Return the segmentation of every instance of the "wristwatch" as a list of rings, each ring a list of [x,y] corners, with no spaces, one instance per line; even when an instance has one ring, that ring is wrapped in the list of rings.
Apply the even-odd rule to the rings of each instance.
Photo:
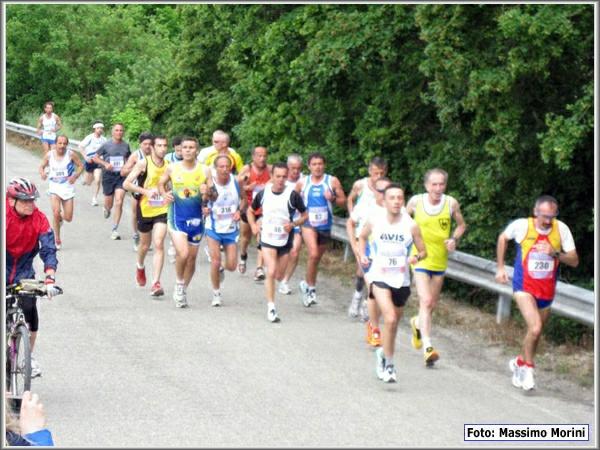
[[[558,258],[559,258],[561,253],[559,251],[555,251],[553,254],[553,257]]]

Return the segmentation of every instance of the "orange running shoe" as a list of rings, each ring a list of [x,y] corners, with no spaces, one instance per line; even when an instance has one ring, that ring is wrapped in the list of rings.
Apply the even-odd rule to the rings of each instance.
[[[374,347],[380,347],[382,342],[380,329],[377,327],[372,329],[371,340],[369,344]]]

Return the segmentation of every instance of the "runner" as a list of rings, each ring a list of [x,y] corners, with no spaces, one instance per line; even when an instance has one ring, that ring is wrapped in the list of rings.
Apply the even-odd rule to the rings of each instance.
[[[374,186],[376,190],[375,199],[375,203],[364,201],[352,209],[352,213],[346,222],[346,229],[349,242],[358,263],[362,269],[358,244],[358,238],[366,222],[371,218],[385,216],[386,210],[384,203],[384,191],[392,182],[386,177],[382,177],[377,180]],[[366,327],[367,331],[366,340],[370,345],[376,347],[381,345],[381,332],[379,326],[380,311],[377,304],[373,298],[368,297],[366,302],[368,310]],[[350,305],[349,314],[353,317],[357,317],[359,308],[358,303]],[[356,290],[361,293],[365,282],[363,277],[357,278]],[[367,256],[369,256],[369,248],[367,247]],[[405,211],[404,205],[401,212]],[[356,299],[355,295],[352,300]],[[355,311],[354,315],[350,314]]]
[[[173,297],[176,307],[183,308],[188,307],[186,291],[195,271],[198,248],[204,232],[203,217],[203,206],[207,206],[209,200],[215,200],[216,196],[209,170],[206,166],[196,161],[197,153],[197,139],[185,136],[182,140],[182,161],[168,166],[158,183],[160,195],[169,203],[168,210],[168,228],[176,250],[176,281]],[[170,180],[172,190],[167,192],[166,185]]]
[[[136,276],[136,281],[139,287],[146,286],[145,259],[152,240],[154,245],[153,266],[153,274],[150,295],[156,298],[165,294],[161,285],[160,280],[164,262],[164,241],[167,230],[167,204],[158,192],[158,181],[165,172],[169,163],[163,159],[168,148],[167,138],[163,136],[156,136],[150,143],[151,153],[138,161],[123,183],[124,188],[139,195],[137,215],[138,223],[138,229],[140,233],[140,245],[138,246]]]
[[[293,230],[293,241],[292,248],[290,251],[284,276],[279,285],[278,292],[285,295],[291,294],[291,289],[289,285],[289,281],[294,273],[298,263],[299,254],[302,242],[301,226],[296,226]],[[294,153],[288,156],[287,161],[288,173],[288,177],[286,181],[286,186],[295,190],[297,184],[304,176],[302,173],[303,160],[299,154]],[[296,220],[300,217],[300,213],[297,211],[293,219]]]
[[[538,343],[544,326],[549,318],[554,297],[560,263],[573,267],[578,267],[579,259],[571,231],[565,223],[556,219],[558,215],[558,201],[553,197],[544,194],[536,200],[533,210],[533,217],[517,219],[510,223],[504,231],[499,235],[497,243],[497,265],[496,280],[501,283],[508,283],[508,276],[504,266],[504,262],[508,241],[515,239],[516,247],[516,255],[514,263],[513,296],[527,325],[527,331],[523,341],[522,354],[510,360],[509,365],[512,372],[512,384],[527,391],[535,388],[534,369],[534,359]]]
[[[35,185],[25,178],[17,177],[11,180],[7,186],[5,207],[6,231],[5,278],[6,286],[18,282],[22,279],[28,279],[35,278],[33,262],[38,252],[43,262],[43,269],[46,276],[45,281],[48,297],[51,298],[59,292],[54,286],[55,280],[55,273],[58,264],[56,253],[54,234],[46,217],[42,211],[37,208],[34,201],[39,197],[39,193]],[[41,369],[33,353],[39,326],[39,318],[37,308],[37,299],[34,295],[23,300],[22,307],[30,333],[31,363],[32,377],[41,376]]]
[[[73,217],[74,207],[75,188],[74,184],[84,170],[83,165],[77,153],[71,150],[67,149],[68,143],[68,137],[64,135],[59,135],[56,141],[56,148],[51,150],[45,154],[40,165],[39,170],[42,180],[49,179],[49,186],[48,193],[52,199],[50,199],[53,212],[53,226],[56,249],[59,250],[62,245],[60,230],[63,221],[71,222]],[[48,176],[45,170],[49,166]],[[75,173],[75,166],[77,166],[77,170]]]
[[[237,264],[237,244],[239,237],[240,203],[245,207],[246,198],[240,195],[240,188],[236,177],[231,174],[232,163],[228,155],[218,155],[213,163],[216,170],[216,175],[212,180],[219,196],[209,204],[209,213],[206,219],[206,234],[211,260],[211,270],[210,274],[213,290],[212,306],[221,306],[221,283],[224,276],[224,269],[235,272]],[[221,261],[221,245],[225,253],[225,263],[223,268]]]
[[[116,240],[121,239],[118,229],[121,217],[125,192],[122,185],[125,177],[121,176],[120,172],[125,162],[131,153],[129,144],[123,141],[124,127],[122,123],[115,123],[112,129],[112,139],[103,144],[98,150],[93,159],[97,164],[103,168],[102,182],[104,198],[103,214],[105,219],[109,219],[114,203],[115,212],[111,235],[111,239]]]
[[[182,160],[181,151],[181,136],[175,136],[172,140],[173,151],[169,153],[165,156],[165,161],[168,161],[170,163],[174,163]],[[169,246],[167,251],[168,259],[170,263],[174,263],[176,255],[175,248],[173,244],[172,240],[169,239]]]
[[[229,147],[230,139],[229,134],[221,130],[216,130],[213,134],[213,145],[209,147],[202,149],[198,157],[199,161],[214,169],[214,161],[217,156],[221,154],[228,155],[232,161],[232,167],[231,172],[234,174],[239,174],[243,168],[244,165],[241,156],[233,148]]]
[[[385,189],[383,198],[387,214],[369,218],[359,236],[359,252],[361,264],[365,269],[365,277],[369,286],[369,297],[375,299],[384,317],[383,340],[383,348],[376,349],[376,371],[378,378],[386,382],[396,382],[396,371],[393,360],[398,323],[403,315],[403,309],[410,294],[410,275],[408,263],[414,264],[425,258],[427,254],[419,227],[407,213],[402,211],[404,200],[404,193],[399,184],[391,183]],[[370,254],[366,256],[367,239],[370,239]],[[410,250],[413,243],[415,252],[409,257]]]
[[[253,233],[260,242],[267,270],[265,288],[267,303],[267,319],[272,322],[280,322],[275,306],[275,279],[281,281],[283,277],[293,243],[293,228],[304,223],[308,215],[300,194],[290,187],[286,187],[286,182],[288,175],[288,166],[284,163],[277,163],[272,166],[272,175],[271,182],[255,196],[251,206],[247,211],[248,221]],[[256,219],[258,210],[262,211],[262,219],[260,227]],[[300,218],[294,219],[295,212],[301,212]]]
[[[129,156],[120,173],[122,177],[127,177],[137,163],[137,162],[146,158],[151,154],[154,138],[153,134],[147,131],[141,133],[138,138],[139,148]],[[138,219],[137,215],[139,207],[139,196],[137,192],[132,192],[131,200],[132,214],[132,224],[134,247],[133,245],[134,251],[138,252],[138,249],[140,238],[138,227]],[[132,182],[136,183],[137,179]]]
[[[86,173],[86,176],[83,182],[84,185],[91,185],[93,180],[94,184],[93,191],[94,193],[91,202],[91,206],[97,206],[98,204],[97,198],[99,193],[101,181],[102,169],[92,160],[97,150],[108,140],[103,136],[104,126],[101,122],[97,121],[92,126],[94,132],[85,137],[79,144],[79,150],[84,156],[85,160],[84,164]]]
[[[434,348],[431,342],[432,313],[438,302],[444,279],[445,272],[447,267],[448,253],[455,251],[458,241],[464,233],[467,226],[462,215],[458,201],[452,197],[444,194],[447,186],[448,175],[443,169],[436,168],[426,171],[424,179],[424,185],[427,193],[415,195],[410,200],[407,206],[407,212],[412,216],[419,226],[427,249],[428,258],[413,265],[416,289],[419,297],[419,314],[410,319],[412,331],[412,344],[415,349],[423,347],[425,364],[430,368],[439,358],[439,354]],[[456,225],[455,230],[451,234],[451,219],[455,219]]]
[[[335,177],[325,173],[325,157],[319,153],[312,153],[308,159],[309,175],[305,177],[298,183],[296,190],[302,193],[302,197],[308,210],[308,219],[302,227],[302,236],[308,252],[308,257],[306,273],[306,279],[300,282],[300,290],[303,295],[303,303],[306,308],[316,303],[316,284],[318,265],[330,239],[333,213],[333,202],[342,208],[346,203],[346,196],[339,180]]]
[[[268,150],[264,147],[258,146],[253,149],[252,154],[252,162],[244,166],[238,177],[240,184],[245,192],[247,199],[247,206],[251,205],[256,195],[264,189],[265,185],[270,179],[271,166],[267,164]],[[240,260],[238,266],[238,271],[243,274],[246,270],[247,256],[247,249],[252,237],[251,229],[247,219],[246,213],[242,210],[241,217],[240,242]],[[261,281],[265,279],[265,275],[263,267],[263,261],[260,247],[260,243],[258,240],[258,246],[256,269],[254,276],[254,281]],[[254,211],[256,219],[260,221],[261,210]]]
[[[40,139],[42,143],[44,154],[46,154],[51,148],[54,149],[56,142],[56,132],[62,128],[61,117],[54,113],[54,103],[50,101],[44,104],[44,113],[38,118],[36,134],[41,137]]]
[[[387,174],[387,163],[383,158],[377,157],[373,157],[368,166],[368,177],[361,178],[354,183],[347,200],[348,215],[352,216],[355,206],[367,204],[372,205],[376,204],[376,195],[375,182],[380,178]],[[363,300],[364,274],[360,262],[356,258],[356,288],[352,298],[348,312],[349,317],[356,317],[360,314],[362,320],[367,321],[369,316],[368,310],[373,309],[368,307],[369,303],[376,306],[375,301]],[[349,234],[349,239],[353,240],[357,239],[363,224],[359,222],[358,226],[355,230],[356,234]],[[361,217],[361,221],[366,221],[366,217],[356,216]],[[350,220],[347,225],[354,224],[354,221]]]

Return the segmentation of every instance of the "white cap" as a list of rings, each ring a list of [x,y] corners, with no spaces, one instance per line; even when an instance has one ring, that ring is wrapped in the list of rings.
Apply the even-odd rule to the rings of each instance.
[[[98,122],[94,124],[92,128],[104,128],[104,125],[100,122]]]

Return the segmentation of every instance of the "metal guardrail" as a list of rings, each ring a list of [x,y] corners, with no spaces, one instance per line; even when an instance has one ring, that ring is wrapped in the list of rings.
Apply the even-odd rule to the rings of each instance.
[[[496,321],[500,323],[510,317],[510,309],[512,298],[512,286],[495,282],[496,262],[458,251],[449,254],[448,268],[445,274],[450,278],[474,286],[480,287],[498,294]],[[556,294],[552,307],[552,311],[563,317],[567,317],[589,326],[594,326],[595,320],[595,305],[594,292],[558,281],[557,285]],[[333,217],[332,238],[345,243],[344,262],[348,259],[350,252],[345,224],[346,218]],[[4,126],[8,130],[35,138],[39,138],[34,127],[28,126],[6,121]],[[79,140],[70,139],[69,148],[78,152]],[[505,266],[508,275],[512,280],[513,272],[513,267]]]
[[[36,132],[36,128],[29,126],[16,123],[8,121],[5,121],[5,126],[6,130],[12,131],[21,134],[37,139],[40,139],[40,137]],[[69,136],[69,143],[67,148],[71,150],[79,152],[79,148],[80,140],[71,139]],[[60,135],[60,132],[57,134]]]
[[[448,267],[446,271],[446,276],[455,280],[474,286],[480,287],[498,294],[496,313],[496,321],[500,323],[510,317],[512,294],[512,285],[496,283],[495,279],[496,262],[458,251],[449,254]],[[593,327],[595,322],[595,300],[593,291],[558,281],[556,291],[556,295],[551,307],[553,312],[561,316],[570,318],[586,325]],[[347,218],[333,217],[332,238],[345,243],[344,261],[346,261],[350,253],[348,238],[345,225]],[[514,268],[510,266],[505,266],[508,276],[512,280]]]

